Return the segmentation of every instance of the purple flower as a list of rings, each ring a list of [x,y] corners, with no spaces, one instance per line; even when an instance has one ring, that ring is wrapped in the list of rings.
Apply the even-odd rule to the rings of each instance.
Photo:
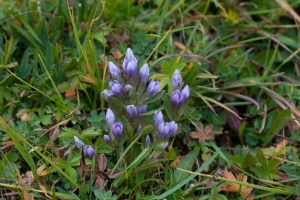
[[[149,85],[146,91],[146,93],[150,96],[151,96],[157,93],[159,89],[160,86],[159,81],[154,81],[153,78]]]
[[[177,123],[176,123],[173,121],[172,121],[168,123],[169,129],[168,138],[172,137],[177,131],[178,127]]]
[[[82,148],[82,146],[86,145],[81,141],[83,140],[81,140],[76,136],[74,136],[74,140],[76,145],[78,149]]]
[[[110,87],[113,94],[117,96],[121,96],[120,97],[124,95],[124,91],[121,84],[117,81],[116,80],[112,82],[109,82],[109,87]]]
[[[95,153],[95,151],[90,145],[86,145],[84,149],[85,156],[86,155],[90,158],[88,159],[92,159]]]
[[[111,128],[115,121],[115,116],[113,112],[110,108],[108,108],[106,114],[105,118],[107,123],[109,126]]]
[[[109,96],[113,95],[112,91],[110,90],[104,90],[102,93],[102,97],[107,101],[109,101]]]
[[[109,69],[110,73],[113,78],[113,79],[120,80],[121,78],[121,73],[119,69],[116,65],[113,64],[115,63],[109,62]]]
[[[123,124],[120,122],[115,123],[112,127],[112,131],[115,137],[116,138],[120,138],[122,136],[123,132]]]
[[[158,137],[165,139],[167,139],[169,131],[169,127],[168,123],[161,123],[160,125],[159,123],[158,130]]]
[[[138,112],[137,108],[133,105],[128,105],[126,108],[126,110],[130,118],[133,119],[131,118],[136,118],[138,116]]]
[[[149,69],[148,64],[146,64],[140,69],[139,74],[139,78],[141,83],[146,84],[147,81],[149,77]]]
[[[190,90],[188,85],[187,85],[182,89],[181,94],[182,92],[183,96],[184,102],[186,99],[187,101],[190,96]]]
[[[168,143],[167,140],[163,146],[163,149],[166,149],[168,147]]]
[[[137,64],[137,60],[134,56],[132,50],[129,48],[128,48],[126,53],[124,61],[122,65],[123,68],[128,77],[136,77],[138,68]]]
[[[154,114],[154,125],[157,130],[159,125],[159,124],[164,123],[164,120],[163,115],[161,111],[155,111]]]
[[[151,140],[148,134],[146,137],[145,143],[146,141],[146,147],[149,147],[151,143]]]
[[[177,89],[172,93],[171,100],[172,105],[176,107],[184,101],[184,97],[182,93],[181,93],[179,89]]]
[[[111,140],[110,136],[106,135],[104,135],[103,138],[105,142],[109,142]]]
[[[181,88],[183,84],[181,75],[178,69],[177,68],[172,77],[172,84],[173,90],[180,89],[181,89]]]
[[[132,91],[133,89],[134,91],[134,87],[130,86],[132,85],[127,84],[125,87],[125,91],[128,92]]]
[[[137,107],[137,112],[138,114],[142,114],[146,112],[147,110],[147,105],[144,105],[142,106],[138,108]]]

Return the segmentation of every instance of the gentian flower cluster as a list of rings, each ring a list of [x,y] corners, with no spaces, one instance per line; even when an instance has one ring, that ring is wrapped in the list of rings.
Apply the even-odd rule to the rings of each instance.
[[[105,116],[107,124],[108,124],[108,129],[109,127],[110,131],[109,135],[104,135],[103,139],[105,139],[103,140],[109,143],[114,141],[115,145],[119,145],[117,144],[119,143],[123,133],[123,124],[120,122],[116,122],[116,117],[112,110],[109,107],[107,110],[106,116]]]

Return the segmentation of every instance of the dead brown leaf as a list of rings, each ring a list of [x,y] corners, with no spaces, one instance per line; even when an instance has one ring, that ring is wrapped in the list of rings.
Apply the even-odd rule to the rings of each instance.
[[[214,126],[211,124],[208,125],[204,128],[203,124],[200,122],[199,122],[197,127],[196,125],[196,131],[190,132],[190,137],[192,137],[194,139],[198,139],[199,144],[200,143],[204,143],[205,141],[214,140],[215,135],[223,134],[222,133],[222,129],[218,131],[214,130]]]

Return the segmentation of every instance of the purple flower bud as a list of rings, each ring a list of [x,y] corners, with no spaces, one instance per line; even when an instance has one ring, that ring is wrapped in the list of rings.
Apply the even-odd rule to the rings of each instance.
[[[146,147],[149,147],[151,143],[151,140],[148,134],[146,137],[145,143],[146,141]]]
[[[109,101],[109,96],[113,95],[113,94],[111,90],[104,90],[102,93],[103,98],[107,101]]]
[[[149,69],[148,64],[146,64],[140,69],[139,74],[139,78],[141,83],[146,84],[149,77]]]
[[[137,74],[138,67],[137,64],[137,60],[134,56],[132,50],[129,48],[128,48],[126,53],[124,61],[122,65],[123,68],[128,77],[135,77]]]
[[[113,94],[117,96],[121,96],[120,97],[124,95],[124,92],[122,86],[119,82],[115,80],[116,81],[110,82],[109,83],[109,87],[110,87]]]
[[[172,121],[168,123],[169,129],[168,138],[172,137],[177,131],[178,127],[177,123],[176,123],[173,121]]]
[[[105,142],[109,142],[111,140],[110,136],[106,135],[104,135],[103,138]]]
[[[81,140],[76,136],[74,136],[74,140],[77,147],[78,148],[80,149],[83,145],[84,147],[84,143],[81,141],[83,140]]]
[[[181,94],[182,92],[183,96],[184,101],[188,99],[190,95],[190,90],[188,85],[187,85],[182,89]]]
[[[183,102],[184,98],[183,94],[181,93],[179,89],[177,89],[172,93],[171,100],[172,105],[176,107]]]
[[[112,131],[115,137],[116,138],[120,138],[122,136],[123,130],[123,124],[120,122],[115,123],[112,127]]]
[[[138,112],[137,108],[133,105],[128,105],[126,108],[126,110],[130,118],[133,119],[131,118],[136,118],[138,116]]]
[[[132,85],[127,84],[125,87],[125,91],[128,92],[132,91],[133,89],[134,91],[134,87],[130,86]]]
[[[181,89],[181,88],[183,84],[181,75],[178,69],[177,68],[172,77],[172,84],[173,90],[180,89]]]
[[[156,128],[157,130],[159,125],[159,124],[164,123],[164,120],[163,115],[161,111],[155,111],[154,114],[154,125]]]
[[[105,118],[107,123],[110,128],[111,128],[115,121],[115,116],[113,112],[110,108],[108,108],[106,114]]]
[[[167,139],[169,131],[169,127],[168,123],[161,123],[160,125],[159,123],[158,130],[158,137],[165,139]]]
[[[147,110],[147,105],[144,105],[142,106],[138,108],[137,107],[137,112],[138,114],[142,114],[146,112]]]
[[[166,149],[168,146],[168,142],[166,141],[163,147],[163,149]]]
[[[136,132],[139,132],[141,129],[141,125],[138,125],[137,129],[136,127]]]
[[[151,96],[157,93],[158,91],[160,86],[159,81],[154,81],[153,78],[149,85],[146,91],[149,96]]]
[[[95,151],[90,145],[86,145],[84,151],[85,155],[86,155],[90,158],[88,159],[92,159],[95,153]]]
[[[109,69],[110,73],[113,78],[113,79],[120,80],[121,78],[121,73],[119,69],[116,65],[113,64],[115,63],[109,62]]]

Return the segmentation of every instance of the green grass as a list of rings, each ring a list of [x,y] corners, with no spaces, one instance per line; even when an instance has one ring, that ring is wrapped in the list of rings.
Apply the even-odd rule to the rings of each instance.
[[[128,0],[106,1],[68,1],[58,0],[32,1],[9,0],[0,2],[0,195],[4,198],[37,199],[229,199],[300,199],[299,185],[300,181],[299,129],[300,125],[300,92],[299,15],[300,1],[283,0],[242,2],[237,0],[173,1]],[[141,68],[147,62],[150,69],[150,79],[160,80],[160,93],[149,99],[133,99],[138,104],[144,101],[148,103],[148,110],[143,116],[142,128],[136,135],[124,111],[124,106],[133,102],[123,102],[113,97],[108,105],[102,96],[112,78],[109,74],[108,64],[109,60],[121,67],[127,48],[131,48]],[[162,110],[166,121],[176,120],[180,130],[168,142],[168,149],[162,149],[165,140],[145,146],[145,136],[155,134],[152,123],[154,110]],[[175,116],[168,99],[172,93],[171,76],[177,68],[180,72],[185,84],[189,85],[191,94],[188,104]],[[110,131],[105,119],[105,113],[109,106],[119,111],[118,117],[124,124],[127,133],[117,145],[108,145],[102,137]],[[90,160],[75,146],[74,135],[96,150],[96,155]],[[233,173],[234,178],[226,176],[228,171]],[[239,174],[248,180],[237,179]],[[105,156],[105,161],[100,159],[100,154]],[[223,186],[230,186],[230,193]],[[190,137],[191,131],[198,136]]]

